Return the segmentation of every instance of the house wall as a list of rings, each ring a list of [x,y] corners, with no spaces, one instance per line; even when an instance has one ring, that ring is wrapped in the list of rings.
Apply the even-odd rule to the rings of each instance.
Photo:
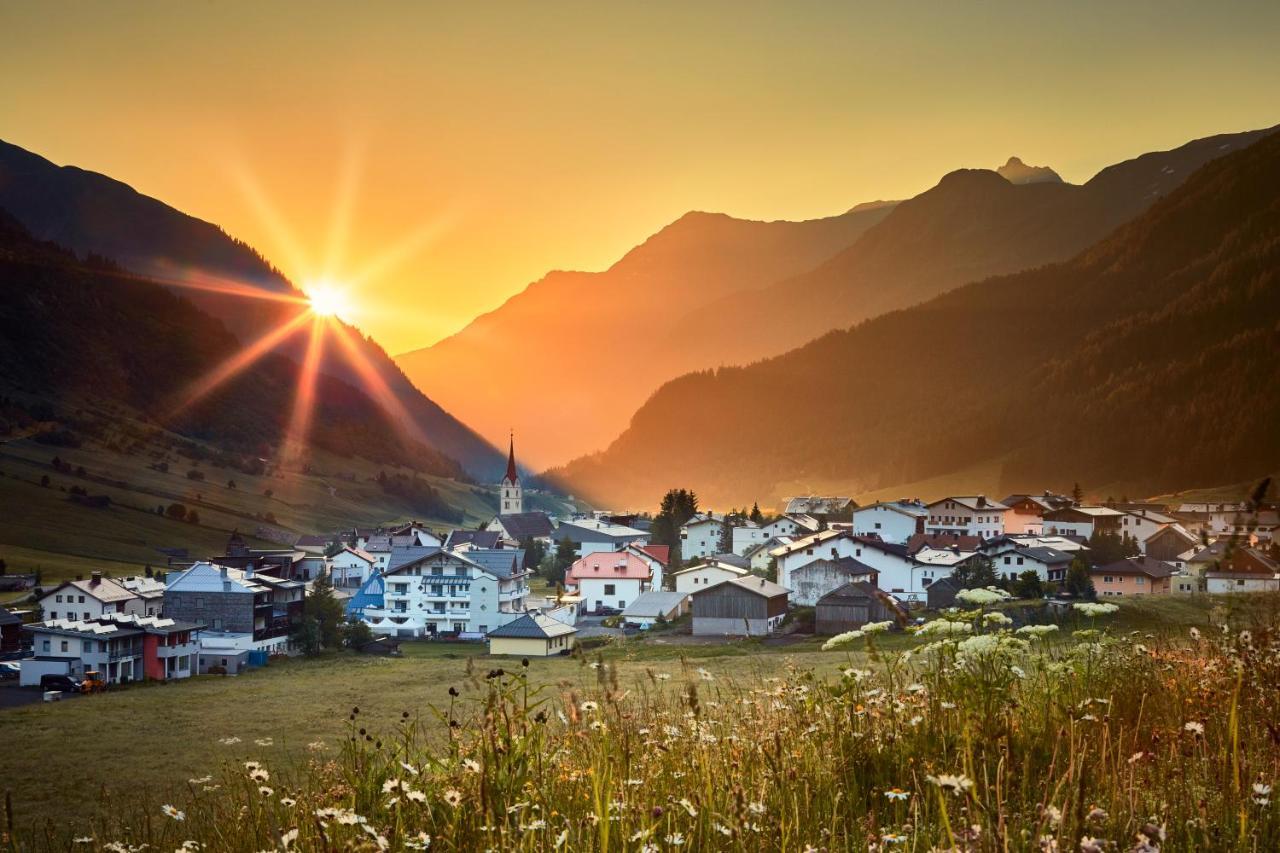
[[[1171,590],[1170,578],[1152,578],[1142,575],[1106,575],[1100,572],[1090,573],[1098,597],[1107,597],[1158,594],[1168,594]]]
[[[815,561],[792,573],[789,587],[791,604],[801,606],[815,606],[819,599],[853,579],[848,572],[837,568],[827,561]]]
[[[854,511],[852,518],[854,535],[878,535],[883,541],[897,544],[905,544],[911,535],[924,530],[923,520],[883,506],[874,506]]]
[[[1220,594],[1244,592],[1270,592],[1280,590],[1280,580],[1267,575],[1261,575],[1256,578],[1220,578],[1210,577],[1206,578],[1207,593]]]
[[[769,539],[772,535],[764,528],[739,526],[732,529],[732,552],[740,556],[745,556],[746,552],[753,546]]]
[[[695,616],[692,623],[692,634],[702,636],[764,636],[772,632],[781,621],[781,617],[774,619],[761,618],[753,619],[736,619],[724,617]]]
[[[681,556],[682,560],[699,559],[709,557],[721,552],[720,543],[722,524],[718,522],[704,521],[700,523],[685,526],[681,532]]]
[[[926,532],[933,533],[955,532],[963,535],[976,536],[985,539],[1000,535],[1005,532],[1005,509],[971,509],[953,501],[944,500],[928,506],[929,515],[926,522]]]
[[[252,633],[254,629],[254,595],[249,592],[187,592],[170,589],[166,594],[165,609],[167,618],[207,625],[210,630],[238,633]]]
[[[566,653],[573,648],[576,635],[568,634],[547,639],[527,638],[508,638],[494,637],[489,639],[489,654],[528,657],[544,657]]]
[[[616,578],[603,577],[599,578],[589,577],[579,579],[577,588],[582,597],[585,610],[589,612],[598,611],[601,607],[623,609],[647,589],[647,583],[638,579]],[[605,587],[613,587],[613,592],[609,593]]]
[[[778,583],[785,588],[791,588],[791,573],[803,566],[818,559],[837,559],[841,557],[855,557],[859,551],[872,551],[844,536],[838,536],[791,553],[778,558]],[[875,569],[880,567],[864,560]]]
[[[1179,564],[1183,561],[1177,559],[1189,550],[1197,546],[1194,542],[1188,543],[1186,539],[1177,533],[1171,531],[1160,535],[1155,535],[1141,544],[1145,554],[1152,558],[1173,564]]]

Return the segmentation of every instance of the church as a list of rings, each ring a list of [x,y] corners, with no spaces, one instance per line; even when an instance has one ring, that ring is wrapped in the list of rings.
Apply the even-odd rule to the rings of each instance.
[[[502,543],[510,547],[518,547],[530,538],[541,540],[547,544],[551,543],[555,525],[546,513],[537,511],[525,512],[523,490],[514,453],[514,438],[512,434],[506,471],[499,487],[499,513],[487,526],[486,530],[500,534]]]

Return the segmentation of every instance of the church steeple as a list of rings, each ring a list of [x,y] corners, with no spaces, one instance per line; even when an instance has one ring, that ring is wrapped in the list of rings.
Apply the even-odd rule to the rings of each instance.
[[[505,476],[500,486],[500,515],[506,515],[523,513],[522,487],[520,481],[514,455],[514,432],[511,433],[508,462]]]

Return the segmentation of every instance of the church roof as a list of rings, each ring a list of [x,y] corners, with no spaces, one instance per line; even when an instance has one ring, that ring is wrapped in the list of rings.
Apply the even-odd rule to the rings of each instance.
[[[510,442],[509,455],[504,482],[518,483],[519,478],[514,456],[514,439],[512,434]]]

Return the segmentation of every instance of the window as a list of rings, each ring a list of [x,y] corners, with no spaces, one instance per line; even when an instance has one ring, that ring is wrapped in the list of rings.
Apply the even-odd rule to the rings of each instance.
[[[212,618],[212,630],[222,630],[222,618]]]
[[[46,639],[42,641],[42,650],[46,652],[50,651],[50,645],[51,647],[50,640]]]
[[[1136,585],[1145,585],[1145,578],[1140,576],[1135,578]]]
[[[614,584],[606,584],[604,587],[604,594],[611,596],[616,594],[616,589]]]
[[[78,596],[78,603],[83,603],[85,602],[85,598],[83,595],[79,595],[81,596]]]
[[[49,619],[53,620],[57,619],[57,612],[55,611],[51,611],[49,615]]]
[[[90,618],[90,613],[86,611],[86,612],[83,613],[83,619],[84,621],[88,621],[91,617]]]
[[[63,599],[63,595],[59,594],[55,596],[56,603],[62,603]]]
[[[1112,583],[1114,579],[1110,576],[1104,576],[1104,582],[1107,583]]]
[[[60,640],[60,650],[63,652],[67,652],[69,648],[68,640]]]

